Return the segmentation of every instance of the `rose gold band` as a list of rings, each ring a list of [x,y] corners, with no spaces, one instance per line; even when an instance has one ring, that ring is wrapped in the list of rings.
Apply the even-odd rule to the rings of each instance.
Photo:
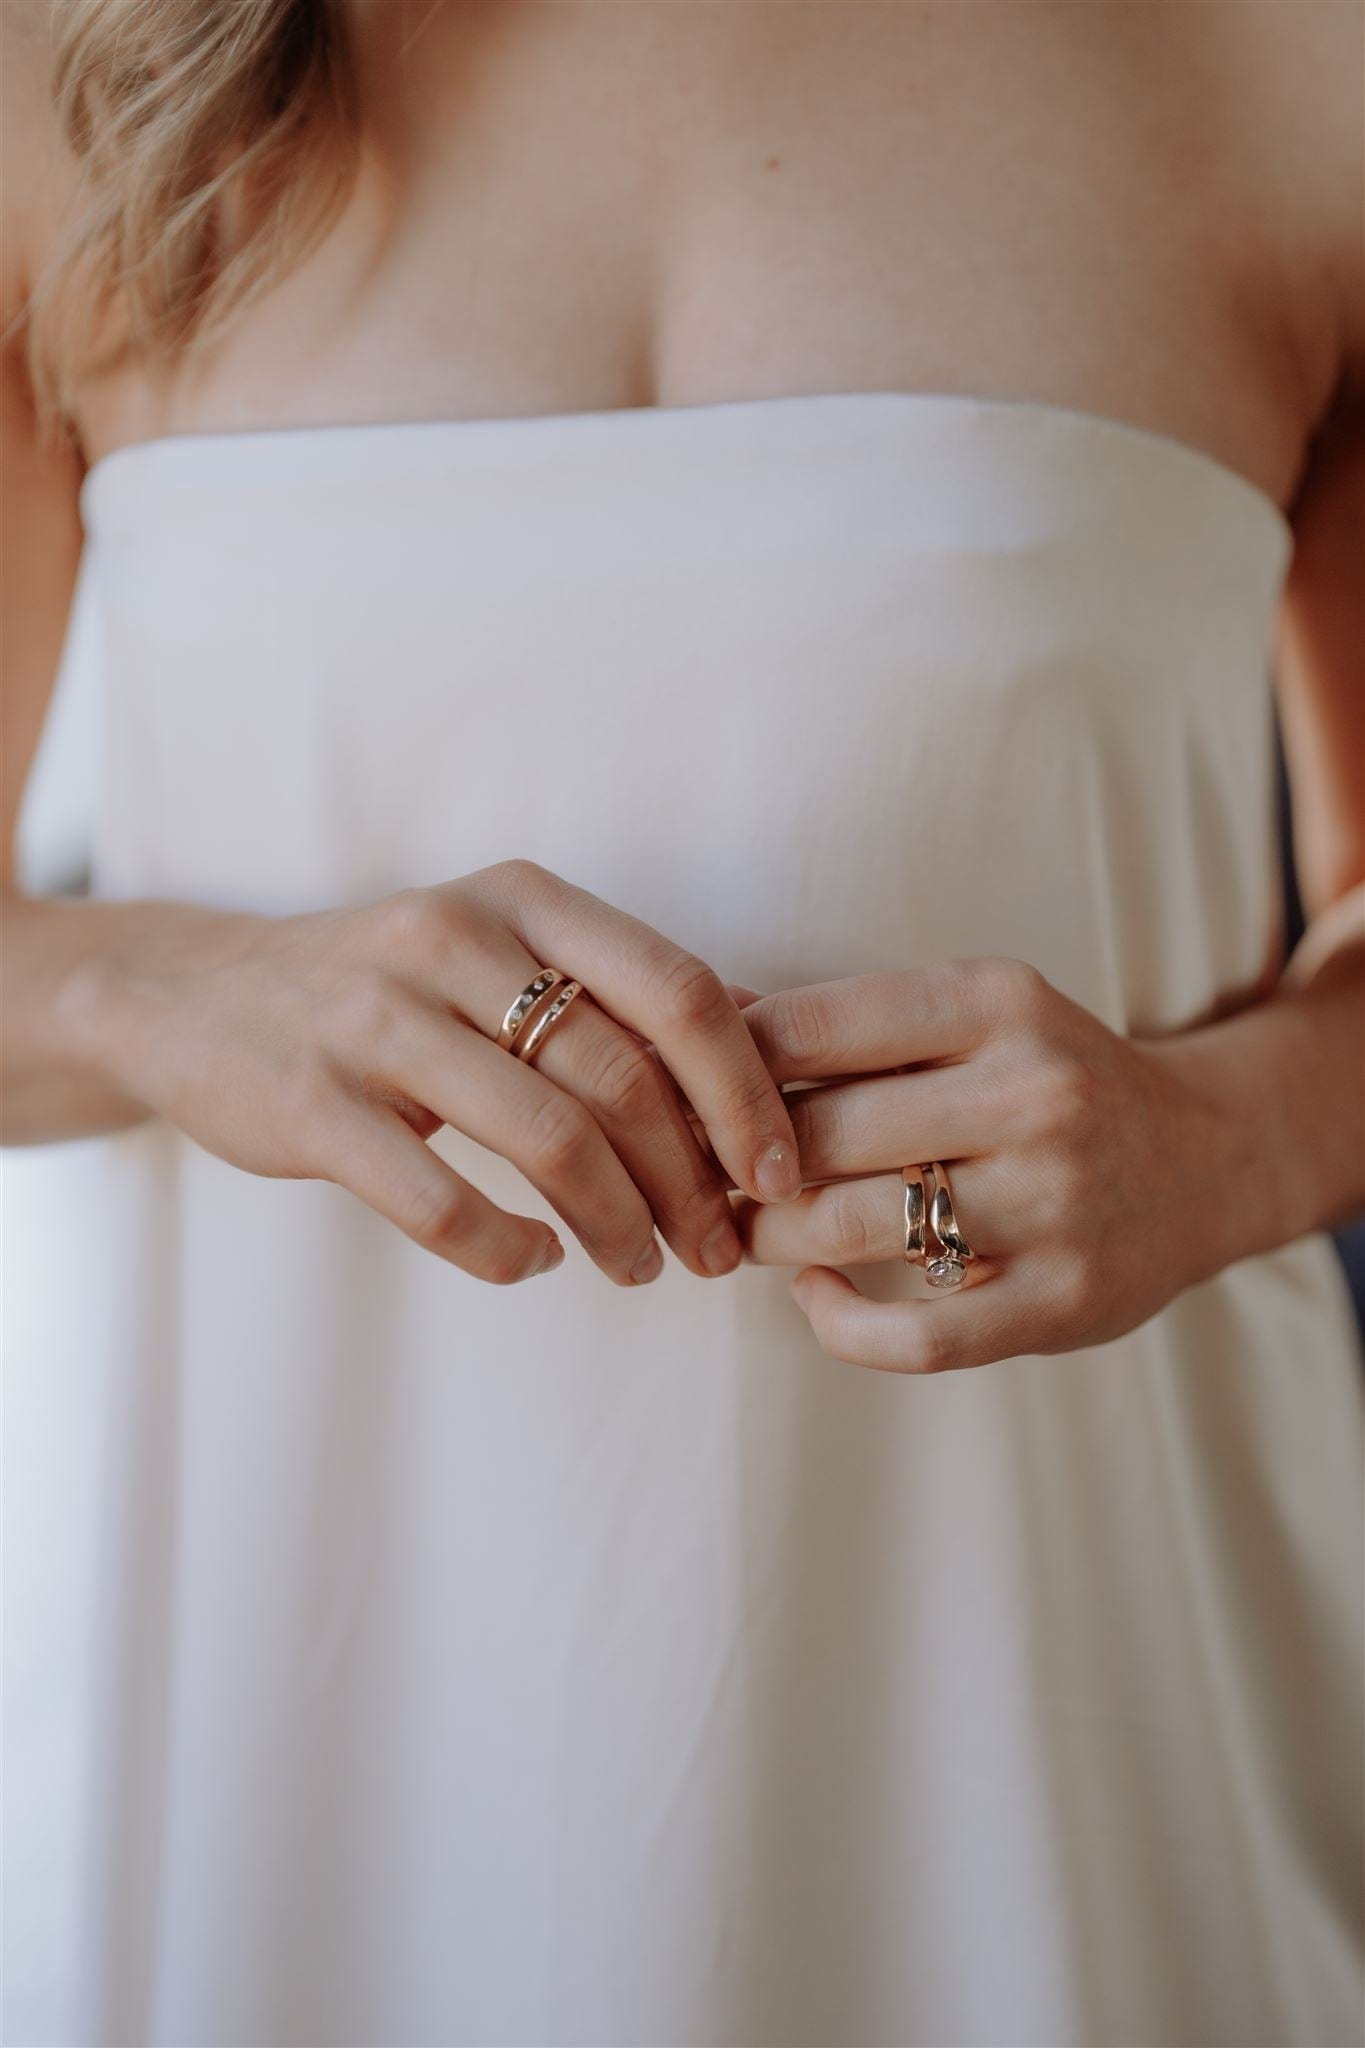
[[[558,969],[543,969],[517,996],[506,1011],[496,1037],[496,1044],[505,1049],[511,1049],[531,1012],[549,992],[564,982],[566,978]]]
[[[580,981],[568,979],[559,969],[546,967],[519,993],[505,1013],[496,1037],[496,1044],[524,1060],[531,1058],[583,987]]]
[[[515,1055],[529,1062],[548,1034],[557,1024],[570,1004],[583,991],[583,985],[578,980],[568,980],[558,991],[529,1027],[518,1039],[513,1048]]]
[[[976,1254],[957,1228],[948,1176],[942,1161],[903,1166],[905,1230],[904,1258],[907,1262],[920,1264],[930,1285],[949,1289],[960,1284]],[[929,1231],[937,1241],[938,1251],[932,1251],[928,1241]]]

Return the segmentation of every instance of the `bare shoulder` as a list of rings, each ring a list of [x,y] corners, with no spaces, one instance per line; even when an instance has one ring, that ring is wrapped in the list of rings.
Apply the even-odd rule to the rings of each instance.
[[[1237,0],[1237,4],[1189,10],[1207,18],[1224,47],[1227,79],[1226,118],[1238,126],[1246,159],[1260,164],[1262,219],[1281,259],[1284,291],[1293,295],[1306,317],[1318,319],[1324,369],[1321,411],[1337,413],[1365,394],[1365,96],[1365,4],[1360,0]]]

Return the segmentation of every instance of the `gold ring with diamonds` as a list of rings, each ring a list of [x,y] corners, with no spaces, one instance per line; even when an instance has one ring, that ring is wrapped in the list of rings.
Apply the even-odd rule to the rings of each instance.
[[[534,999],[513,1029],[510,1048],[514,1056],[528,1063],[575,998],[583,992],[583,984],[575,979],[568,979],[554,970],[545,970],[536,982],[545,981],[547,975],[554,976]],[[542,1005],[535,1015],[530,1015],[538,1002]],[[528,988],[535,988],[538,984],[534,982]],[[548,993],[551,999],[543,1000]]]
[[[566,978],[558,969],[548,968],[540,971],[532,981],[520,992],[506,1011],[496,1036],[497,1045],[505,1049],[511,1049],[531,1012],[549,992],[564,982]]]
[[[928,1284],[945,1290],[960,1285],[965,1276],[966,1266],[978,1256],[957,1227],[948,1177],[942,1161],[904,1167],[905,1261],[922,1264]],[[938,1251],[931,1252],[928,1240],[929,1231],[937,1241]]]

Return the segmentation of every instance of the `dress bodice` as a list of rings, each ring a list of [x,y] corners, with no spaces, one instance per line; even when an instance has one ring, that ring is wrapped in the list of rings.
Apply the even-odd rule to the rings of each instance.
[[[978,951],[1025,955],[1069,992],[1129,1029],[1174,1024],[1259,981],[1280,950],[1267,633],[1292,545],[1287,519],[1260,487],[1188,444],[1098,415],[1023,402],[883,391],[492,420],[415,421],[174,436],[117,450],[86,473],[90,647],[104,719],[96,889],[174,893],[264,909],[307,908],[449,877],[517,853],[537,859],[645,918],[750,986],[773,986]]]

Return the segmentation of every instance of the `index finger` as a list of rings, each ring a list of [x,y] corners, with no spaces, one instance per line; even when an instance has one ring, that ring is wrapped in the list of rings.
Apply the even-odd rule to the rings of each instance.
[[[718,1157],[738,1187],[762,1201],[793,1200],[802,1187],[796,1136],[782,1096],[742,1015],[719,976],[699,957],[676,945],[647,924],[533,863],[507,863],[514,889],[505,906],[505,916],[536,958],[580,980],[600,1007],[653,1044],[692,1105]]]
[[[972,961],[960,960],[923,967],[862,975],[791,988],[765,996],[744,1008],[743,1019],[768,1069],[778,1083],[881,1072],[921,1062],[959,1057],[975,1049],[989,1034],[997,1008],[994,988]]]

